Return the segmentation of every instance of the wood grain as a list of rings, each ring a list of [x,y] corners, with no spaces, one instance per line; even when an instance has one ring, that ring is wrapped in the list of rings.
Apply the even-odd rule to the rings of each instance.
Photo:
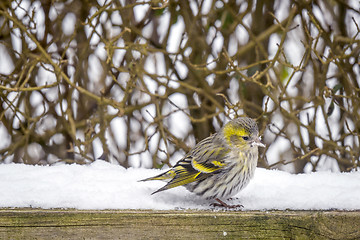
[[[349,212],[335,211],[269,211],[265,212],[257,211],[210,211],[176,210],[171,211],[113,210],[98,211],[88,210],[53,210],[31,209],[0,209],[0,239],[171,239],[181,239],[185,238],[196,239],[305,239],[360,239],[360,211]]]

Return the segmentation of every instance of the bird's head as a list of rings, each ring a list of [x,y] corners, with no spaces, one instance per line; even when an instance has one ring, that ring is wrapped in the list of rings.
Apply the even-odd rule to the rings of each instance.
[[[261,141],[259,135],[258,128],[256,123],[253,119],[246,117],[240,117],[229,122],[222,128],[224,138],[225,138],[228,145],[242,149],[246,149],[254,147],[266,147]]]

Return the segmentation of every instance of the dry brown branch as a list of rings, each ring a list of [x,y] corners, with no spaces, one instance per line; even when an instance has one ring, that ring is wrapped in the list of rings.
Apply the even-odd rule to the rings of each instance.
[[[212,134],[229,118],[246,115],[258,119],[267,147],[261,154],[260,166],[272,168],[292,165],[292,172],[315,171],[319,169],[339,169],[344,172],[359,168],[360,148],[360,48],[359,9],[352,4],[339,1],[329,4],[325,1],[258,1],[212,1],[208,9],[205,1],[169,1],[141,2],[108,0],[102,5],[95,1],[40,2],[7,0],[0,3],[0,132],[4,141],[0,145],[0,161],[34,164],[51,164],[59,161],[85,164],[99,159],[118,163],[126,167],[133,166],[160,167],[172,164],[198,141]]]

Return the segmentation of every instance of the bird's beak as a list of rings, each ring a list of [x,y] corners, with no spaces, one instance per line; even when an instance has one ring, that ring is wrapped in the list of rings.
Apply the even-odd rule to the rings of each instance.
[[[253,145],[256,146],[261,147],[265,147],[267,146],[263,143],[262,143],[260,138],[261,137],[257,138],[253,141]]]

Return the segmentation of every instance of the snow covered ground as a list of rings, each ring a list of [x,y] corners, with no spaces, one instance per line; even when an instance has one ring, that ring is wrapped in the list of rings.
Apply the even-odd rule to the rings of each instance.
[[[80,165],[35,166],[19,164],[0,164],[0,207],[10,208],[15,207],[54,208],[99,209],[155,209],[159,210],[178,209],[214,209],[210,205],[211,201],[204,200],[180,187],[152,195],[150,194],[165,184],[160,181],[138,182],[138,180],[158,174],[161,170],[131,168],[126,170],[120,166],[110,164],[103,161],[97,161],[89,165],[84,166]],[[251,183],[230,202],[230,204],[242,204],[245,210],[268,210],[277,209],[282,210],[286,209],[301,210],[325,210],[329,209],[360,210],[360,172],[342,173],[321,172],[295,175],[280,171],[262,169],[258,168]]]

